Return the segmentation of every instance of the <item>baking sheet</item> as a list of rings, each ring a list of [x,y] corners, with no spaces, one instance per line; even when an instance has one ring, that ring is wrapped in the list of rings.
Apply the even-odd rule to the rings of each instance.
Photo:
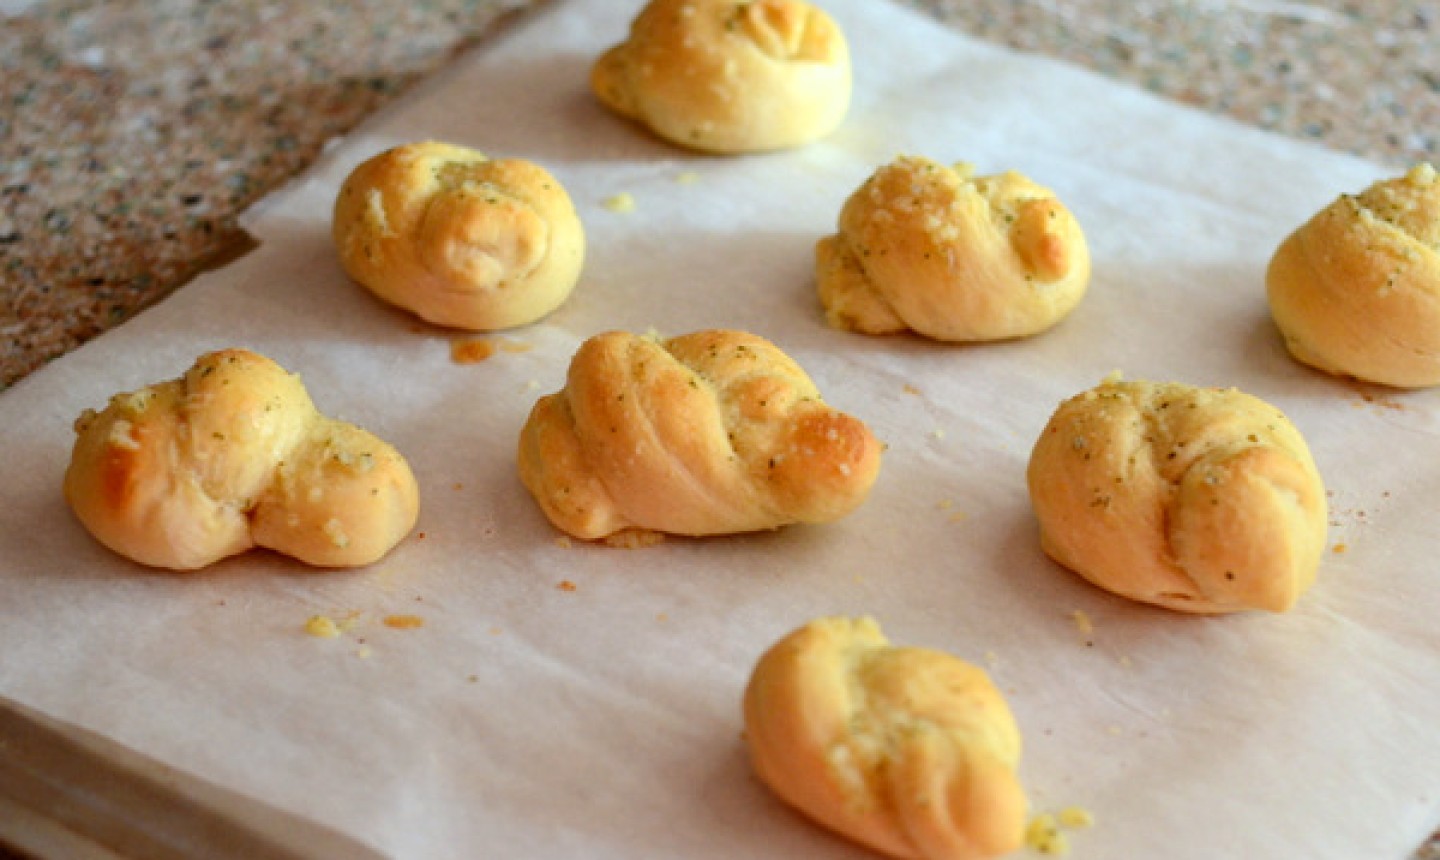
[[[680,152],[603,111],[585,89],[592,58],[624,35],[637,1],[573,0],[546,6],[350,136],[304,178],[250,214],[261,248],[0,395],[6,446],[0,495],[0,694],[399,857],[866,857],[788,811],[749,775],[741,734],[739,698],[754,659],[779,636],[820,614],[874,614],[895,642],[942,648],[987,667],[1008,695],[1026,740],[1022,776],[1037,812],[1082,804],[1097,826],[1072,835],[1073,857],[1405,857],[1440,821],[1440,598],[1429,583],[1440,548],[1431,521],[1440,481],[1436,394],[1391,392],[1321,376],[1289,361],[1265,313],[1262,270],[1280,238],[1340,192],[1394,171],[1204,116],[1073,68],[973,42],[886,1],[826,0],[851,39],[857,88],[848,122],[830,139],[797,151],[731,159]],[[514,442],[534,399],[561,386],[568,357],[585,337],[610,328],[677,334],[710,326],[748,329],[776,341],[809,371],[832,404],[863,417],[889,446],[879,482],[861,510],[836,524],[626,551],[559,541],[515,476]],[[1307,436],[1332,494],[1331,542],[1316,586],[1290,614],[1192,618],[1128,603],[1085,585],[1041,554],[1022,479],[1030,446],[1056,404],[1118,368],[1131,376],[1240,387],[1283,408]],[[319,572],[258,552],[189,576],[146,571],[104,551],[71,519],[59,493],[75,416],[114,393],[180,374],[201,351],[238,344],[300,371],[321,409],[370,428],[408,454],[422,488],[418,530],[382,563],[358,572]],[[1085,226],[1096,265],[1090,295],[1061,327],[1031,340],[969,347],[845,334],[825,327],[813,291],[811,251],[851,190],[900,152],[975,163],[982,173],[1016,168],[1056,190]],[[530,348],[467,366],[450,361],[450,333],[382,305],[345,280],[329,244],[329,206],[347,170],[382,148],[429,137],[541,162],[568,187],[588,230],[588,266],[573,298],[545,322],[506,335]],[[319,640],[302,630],[313,613],[346,621],[344,636]],[[603,201],[625,191],[636,209],[612,213]],[[417,616],[423,627],[388,627],[389,616]],[[1071,619],[1077,609],[1094,622],[1087,638]]]

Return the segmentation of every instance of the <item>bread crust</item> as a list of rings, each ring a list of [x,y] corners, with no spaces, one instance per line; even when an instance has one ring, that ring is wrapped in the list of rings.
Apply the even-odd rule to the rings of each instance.
[[[950,168],[923,157],[903,156],[880,168],[848,198],[840,213],[838,233],[820,240],[815,250],[817,290],[830,326],[870,334],[886,334],[910,330],[943,341],[987,341],[1033,335],[1052,327],[1072,311],[1085,294],[1091,274],[1088,246],[1079,224],[1054,193],[1016,172],[974,178],[968,165]]]
[[[568,298],[579,280],[585,253],[585,231],[562,183],[542,167],[523,159],[491,159],[472,149],[428,140],[396,147],[359,164],[345,180],[335,202],[332,223],[333,240],[346,274],[382,299],[436,324],[476,331],[498,330],[529,324],[552,312]]]
[[[743,696],[745,734],[755,772],[782,800],[826,827],[889,856],[919,860],[973,860],[1010,853],[1023,843],[1027,802],[1016,773],[1022,738],[1006,701],[984,671],[940,650],[892,646],[870,618],[821,618],[791,633],[766,652],[756,665]]]
[[[367,565],[381,558],[412,529],[418,516],[418,491],[408,463],[392,446],[359,427],[320,416],[300,380],[267,358],[240,348],[202,355],[183,377],[114,396],[102,412],[85,411],[76,423],[77,437],[64,481],[64,496],[79,520],[96,539],[119,554],[148,566],[193,571],[259,545],[323,568]]]
[[[710,330],[664,340],[611,331],[585,341],[572,359],[565,389],[538,400],[522,432],[518,452],[520,477],[554,525],[576,538],[599,539],[630,529],[696,536],[765,530],[791,523],[826,523],[848,514],[862,502],[878,474],[881,446],[862,422],[828,407],[803,369],[770,342],[742,331]]]
[[[1278,248],[1267,269],[1266,282],[1270,311],[1294,359],[1329,373],[1408,389],[1440,385],[1440,176],[1428,165],[1417,166],[1402,177],[1377,182],[1359,195],[1343,195],[1287,237]]]
[[[592,67],[591,86],[597,98],[615,113],[639,122],[667,141],[702,151],[734,154],[796,147],[829,134],[843,121],[851,95],[851,74],[848,45],[837,23],[820,9],[803,0],[652,0],[634,19],[627,40],[605,52]]]
[[[1036,442],[1026,471],[1030,498],[1040,526],[1041,546],[1052,558],[1098,586],[1131,599],[1191,613],[1223,613],[1251,609],[1287,611],[1314,581],[1326,540],[1327,504],[1323,483],[1302,435],[1277,408],[1235,389],[1200,388],[1176,383],[1109,380],[1060,404]]]

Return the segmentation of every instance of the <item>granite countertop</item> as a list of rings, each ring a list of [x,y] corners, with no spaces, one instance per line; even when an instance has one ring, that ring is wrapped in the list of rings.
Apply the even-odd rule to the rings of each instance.
[[[416,3],[273,0],[48,0],[0,0],[0,359],[0,390],[160,299],[205,269],[232,259],[254,245],[236,222],[240,212],[310,163],[325,145],[498,27],[508,15],[544,0],[428,0]],[[1440,162],[1440,8],[1427,0],[972,0],[900,0],[978,38],[1070,61],[1204,110],[1402,168],[1418,161]],[[1440,843],[1433,843],[1418,856],[1440,860]]]

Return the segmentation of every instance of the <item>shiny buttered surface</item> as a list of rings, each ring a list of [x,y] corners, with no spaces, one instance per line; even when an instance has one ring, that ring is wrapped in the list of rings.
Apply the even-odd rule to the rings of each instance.
[[[1006,701],[984,671],[944,652],[891,645],[871,618],[821,618],[784,637],[758,661],[743,697],[745,735],[756,774],[783,800],[822,825],[890,856],[920,860],[969,860],[999,856],[1020,848],[1028,804],[1016,773],[1022,740]]]
[[[438,142],[421,142],[390,149],[360,164],[345,180],[335,202],[332,225],[333,239],[344,269],[353,279],[383,299],[435,324],[477,331],[506,329],[534,322],[559,307],[572,292],[580,276],[585,254],[585,234],[571,200],[557,179],[537,164],[521,159],[490,159],[475,150]]]
[[[1398,387],[1426,387],[1440,384],[1440,175],[1429,165],[1418,165],[1402,177],[1378,182],[1359,194],[1343,194],[1282,242],[1268,268],[1266,280],[1271,312],[1291,354],[1300,361],[1330,373]]]
[[[948,167],[922,157],[903,156],[877,170],[842,206],[838,233],[821,240],[816,247],[816,277],[819,296],[831,326],[875,335],[910,330],[943,341],[985,341],[1034,335],[1053,326],[1073,310],[1085,294],[1090,278],[1090,258],[1085,237],[1076,219],[1050,190],[1013,171],[994,176],[974,177],[969,166]]]
[[[838,25],[821,9],[799,0],[652,0],[633,21],[628,39],[602,55],[592,69],[591,86],[600,101],[619,115],[636,120],[670,142],[712,153],[742,153],[795,147],[827,135],[843,121],[851,96],[851,70],[847,43]]]
[[[1030,497],[1040,525],[1042,547],[1050,556],[1098,586],[1129,598],[1188,612],[1219,613],[1250,609],[1287,611],[1314,580],[1326,540],[1327,508],[1325,489],[1303,437],[1279,409],[1235,389],[1200,388],[1174,383],[1110,380],[1062,403],[1033,448],[1027,474]]]
[[[393,447],[361,428],[324,417],[317,411],[299,378],[261,355],[232,348],[202,356],[181,378],[114,396],[103,412],[85,411],[74,425],[78,435],[64,480],[64,495],[77,517],[99,541],[121,555],[150,566],[182,570],[198,569],[258,545],[321,567],[363,566],[381,558],[411,530],[418,516],[418,488],[407,462]]]
[[[582,344],[570,364],[565,389],[537,401],[521,433],[518,455],[520,478],[553,524],[574,537],[596,539],[631,530],[698,536],[756,531],[794,523],[819,523],[838,519],[860,506],[878,475],[881,446],[862,421],[828,407],[805,371],[771,342],[744,332],[713,329],[664,340],[620,332],[599,334]]]

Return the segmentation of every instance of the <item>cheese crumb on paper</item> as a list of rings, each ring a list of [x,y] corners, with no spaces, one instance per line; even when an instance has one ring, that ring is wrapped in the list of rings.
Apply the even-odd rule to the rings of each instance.
[[[416,629],[424,626],[424,618],[414,615],[388,615],[383,620],[385,626],[395,629]]]
[[[310,617],[304,625],[304,629],[307,634],[319,638],[338,638],[342,632],[333,619],[323,615],[315,615]]]
[[[632,195],[628,192],[622,192],[605,199],[602,204],[604,208],[612,212],[619,213],[626,213],[633,212],[635,208],[635,201]]]

